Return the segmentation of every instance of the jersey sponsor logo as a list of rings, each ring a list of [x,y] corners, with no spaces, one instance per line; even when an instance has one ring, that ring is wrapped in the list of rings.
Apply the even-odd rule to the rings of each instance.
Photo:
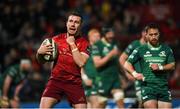
[[[165,61],[163,60],[157,59],[153,59],[149,58],[151,59],[146,59],[145,63],[146,62],[155,63],[161,63]]]
[[[145,55],[143,56],[145,57],[149,57],[153,55],[149,52],[151,51],[146,51]]]

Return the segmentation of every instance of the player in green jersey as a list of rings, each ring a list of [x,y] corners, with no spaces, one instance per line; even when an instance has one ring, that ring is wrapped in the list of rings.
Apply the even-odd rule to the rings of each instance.
[[[99,40],[100,40],[101,34],[100,36],[100,32],[96,29],[93,29],[89,30],[88,34],[88,38],[90,45],[90,56],[87,61],[85,65],[82,69],[81,71],[81,75],[83,80],[85,92],[87,99],[88,104],[88,108],[97,108],[98,106],[98,99],[97,101],[98,97],[97,97],[98,95],[96,81],[96,76],[97,72],[93,62],[91,53],[92,47],[93,44]]]
[[[99,81],[98,82],[98,91],[100,95],[101,95],[99,101],[100,99],[101,105],[102,106],[98,108],[104,108],[108,99],[109,96],[113,96],[113,97],[117,104],[119,108],[123,108],[124,107],[124,103],[123,101],[124,97],[124,93],[121,88],[120,86],[119,71],[119,64],[118,60],[119,56],[119,51],[117,45],[117,44],[114,40],[114,32],[112,28],[106,27],[107,28],[103,28],[103,36],[100,41],[99,41],[93,45],[92,50],[93,60],[98,72],[97,76]]]
[[[30,60],[26,59],[22,59],[20,63],[20,64],[13,65],[6,69],[2,76],[0,78],[0,89],[2,93],[0,95],[0,107],[5,108],[11,107],[14,108],[19,108],[20,99],[19,98],[19,93],[24,84],[24,81],[27,76],[28,73],[31,69],[31,64]]]
[[[124,69],[124,71],[129,80],[134,81],[134,79],[123,67],[123,66],[125,63],[125,62],[128,58],[128,56],[132,53],[134,49],[138,48],[140,46],[145,44],[147,40],[146,37],[146,27],[142,30],[141,34],[141,38],[138,40],[136,40],[129,44],[127,48],[125,50],[121,55],[119,59],[120,63],[122,67],[122,69]],[[137,107],[142,107],[141,104],[142,106],[141,95],[141,88],[140,81],[136,80],[135,83],[136,97],[137,95],[138,104],[139,106]],[[134,66],[136,71],[139,72],[141,72],[141,70],[139,62],[136,63],[132,66]]]
[[[172,107],[171,98],[171,94],[168,87],[168,83],[167,79],[168,73],[170,70],[174,70],[175,66],[175,62],[174,58],[173,53],[170,47],[164,44],[159,41],[160,36],[160,32],[159,28],[157,24],[149,24],[147,27],[147,35],[148,43],[134,50],[132,54],[129,57],[124,66],[128,72],[130,72],[135,78],[139,80],[143,80],[141,87],[143,106],[146,108],[170,108]],[[141,66],[141,72],[136,72],[136,71],[133,67],[133,63],[137,62],[138,61],[139,61]]]

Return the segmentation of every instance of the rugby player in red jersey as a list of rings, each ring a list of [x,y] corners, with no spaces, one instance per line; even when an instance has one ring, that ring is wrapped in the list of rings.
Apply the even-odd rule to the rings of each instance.
[[[42,97],[40,103],[40,108],[48,108],[52,107],[62,99],[62,96],[66,96],[68,100],[74,108],[85,108],[87,107],[86,103],[86,99],[82,85],[82,81],[80,71],[81,67],[85,64],[89,56],[88,51],[88,49],[87,51],[89,45],[87,40],[80,35],[80,30],[82,23],[82,18],[80,14],[76,13],[70,13],[67,20],[66,25],[67,29],[67,33],[63,33],[53,37],[53,39],[57,45],[59,54],[58,55],[57,60],[54,61],[52,70],[50,78],[42,95]],[[49,54],[52,50],[53,49],[51,44],[49,45],[44,45],[42,44],[37,51],[37,54],[36,54],[38,61],[41,61],[39,57],[43,54]]]

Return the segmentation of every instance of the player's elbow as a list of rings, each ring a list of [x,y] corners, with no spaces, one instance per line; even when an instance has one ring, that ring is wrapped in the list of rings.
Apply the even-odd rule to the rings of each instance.
[[[125,53],[122,53],[119,59],[119,62],[123,67],[128,57]]]
[[[121,57],[123,56],[120,56],[119,61],[120,65],[123,66],[125,62],[124,58]]]
[[[102,66],[102,65],[98,63],[94,63],[95,67],[98,68]]]

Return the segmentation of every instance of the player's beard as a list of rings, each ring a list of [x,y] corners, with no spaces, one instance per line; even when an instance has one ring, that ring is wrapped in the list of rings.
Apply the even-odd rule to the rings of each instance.
[[[158,46],[159,42],[159,40],[155,38],[151,40],[150,43],[151,45],[155,47]]]
[[[106,41],[110,43],[115,39],[113,38],[109,38],[105,37]]]

